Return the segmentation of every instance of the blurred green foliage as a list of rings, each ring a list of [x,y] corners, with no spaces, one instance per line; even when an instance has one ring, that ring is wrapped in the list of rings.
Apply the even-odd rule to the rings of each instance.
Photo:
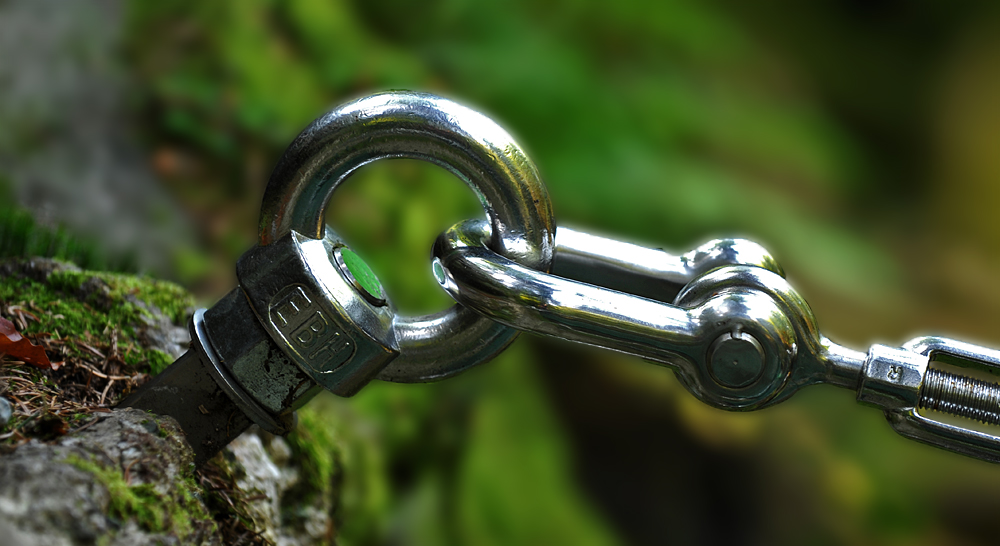
[[[737,23],[713,5],[694,2],[617,2],[602,4],[437,1],[432,3],[272,1],[136,5],[132,9],[136,64],[148,82],[146,102],[157,138],[195,152],[205,177],[227,180],[210,185],[231,201],[233,193],[259,195],[263,180],[249,180],[247,152],[259,151],[269,166],[298,131],[333,104],[372,89],[409,88],[436,90],[488,111],[519,135],[544,175],[560,220],[678,247],[708,233],[741,233],[767,240],[802,273],[859,299],[859,290],[890,291],[897,276],[880,249],[837,221],[839,203],[853,192],[865,165],[856,144],[807,94],[798,91]],[[191,185],[199,200],[212,199],[203,185]],[[397,283],[391,270],[382,273],[390,287]]]
[[[364,391],[349,403],[326,394],[301,411],[309,430],[327,430],[326,439],[309,439],[315,451],[309,459],[320,461],[319,468],[334,460],[342,467],[339,543],[351,545],[393,543],[423,545],[452,544],[575,544],[597,546],[619,543],[580,493],[565,468],[569,456],[564,435],[553,416],[532,364],[534,358],[523,345],[516,345],[496,360],[496,373],[472,372],[463,382],[444,382],[413,390],[412,386],[388,384]],[[293,438],[293,445],[299,446],[305,439]]]
[[[972,192],[956,197],[941,181],[971,162],[957,150],[936,165],[930,131],[939,53],[969,31],[990,35],[993,10],[984,2],[951,11],[932,3],[767,0],[750,5],[726,0],[533,1],[267,0],[128,2],[125,51],[144,137],[163,182],[185,206],[206,242],[206,255],[179,255],[180,277],[213,276],[200,288],[213,297],[232,286],[232,262],[254,242],[259,204],[269,169],[298,131],[330,107],[354,96],[390,88],[421,89],[449,96],[491,114],[520,139],[548,184],[559,223],[683,250],[718,233],[750,236],[769,246],[820,313],[863,345],[872,333],[894,337],[919,324],[966,328],[985,336],[994,328],[989,321],[940,322],[928,283],[971,310],[1000,300],[989,289],[998,267],[969,258],[984,254],[975,245],[928,257],[951,225],[992,226],[987,214],[962,214],[997,177],[991,170],[957,180]],[[340,533],[343,544],[588,544],[734,541],[777,544],[991,543],[996,470],[902,440],[891,432],[878,412],[856,407],[849,392],[816,388],[773,410],[752,415],[719,413],[690,398],[663,369],[602,354],[574,353],[539,342],[515,345],[496,362],[439,385],[372,384],[349,402],[326,397],[305,408],[303,418],[327,425],[326,433],[293,445],[313,462],[310,480],[341,479]],[[363,168],[335,195],[328,219],[372,265],[398,307],[414,313],[447,305],[426,267],[430,243],[444,227],[480,212],[476,200],[441,169],[409,161],[389,161]],[[60,232],[31,231],[30,219],[3,211],[2,254],[43,253],[90,263],[92,251]],[[940,98],[964,106],[990,65],[984,61],[963,72],[964,84]],[[973,264],[959,275],[928,280],[913,277],[915,263]],[[981,111],[971,107],[946,135],[964,135]],[[597,384],[600,393],[573,407],[565,393]],[[989,124],[982,121],[979,144],[992,151]],[[349,471],[338,478],[337,460]]]

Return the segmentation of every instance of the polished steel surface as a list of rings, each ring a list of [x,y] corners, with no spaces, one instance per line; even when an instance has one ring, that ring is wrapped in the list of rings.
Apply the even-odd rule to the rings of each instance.
[[[804,386],[823,382],[857,390],[857,401],[883,409],[892,427],[904,436],[978,458],[1000,463],[1000,436],[935,419],[934,411],[994,424],[1000,423],[1000,381],[979,379],[933,367],[936,361],[989,370],[1000,376],[1000,352],[941,338],[916,338],[901,349],[874,344],[866,355],[833,343],[819,332],[809,306],[781,276],[781,270],[768,254],[751,243],[732,240],[715,241],[683,257],[560,228],[553,274],[532,270],[497,255],[488,248],[489,226],[481,221],[465,221],[444,232],[435,244],[433,269],[440,284],[457,301],[499,322],[529,331],[633,354],[673,367],[683,385],[702,401],[727,410],[753,410],[782,401]],[[656,289],[677,294],[670,305],[654,293],[625,293]],[[578,280],[556,276],[559,271]],[[733,252],[734,248],[751,249],[747,252]]]
[[[919,408],[947,413],[975,420],[985,424],[996,425],[1000,424],[1000,384],[964,376],[933,368],[929,368],[921,389]]]
[[[407,157],[429,161],[447,169],[472,188],[483,205],[491,227],[490,249],[529,267],[548,271],[553,255],[555,226],[547,192],[530,160],[506,132],[486,116],[448,100],[430,94],[407,92],[388,92],[350,102],[317,119],[296,138],[273,171],[264,196],[260,220],[259,245],[269,246],[292,232],[314,239],[323,238],[326,206],[335,189],[357,168],[379,159]],[[378,377],[392,381],[423,381],[447,377],[495,356],[513,340],[517,332],[455,305],[442,313],[418,317],[396,317],[393,327],[400,354]]]
[[[723,333],[711,346],[706,360],[711,377],[722,386],[732,388],[740,388],[748,386],[759,378],[764,369],[765,354],[760,344],[753,336],[738,329],[729,332]]]
[[[929,357],[908,350],[879,345],[872,345],[862,375],[862,381],[858,391],[858,401],[886,409],[902,408],[915,406],[919,398],[919,391],[929,363]]]
[[[779,274],[756,265],[734,264],[717,267],[685,284],[674,305],[526,268],[501,257],[487,247],[489,225],[479,221],[465,221],[444,232],[435,245],[435,275],[441,285],[458,302],[509,326],[632,354],[673,367],[684,385],[703,401],[727,409],[755,409],[785,399],[801,386],[822,381],[850,384],[853,378],[843,377],[859,371],[863,356],[834,345],[820,335],[807,305]],[[731,367],[733,359],[742,360],[736,372],[711,365],[725,360]]]
[[[721,266],[735,264],[754,265],[771,271],[783,277],[784,273],[777,261],[760,244],[742,239],[720,239],[711,241],[685,254],[675,255],[665,251],[589,234],[559,225],[556,234],[556,250],[552,268],[552,274],[669,303],[687,283],[699,276]]]
[[[909,404],[886,409],[886,416],[893,428],[903,436],[950,450],[993,462],[1000,462],[1000,431],[993,426],[987,432],[957,425],[939,419],[941,412],[982,421],[988,420],[981,410],[986,407],[995,412],[997,381],[986,382],[935,368],[940,363],[956,366],[956,370],[964,368],[985,371],[990,375],[1000,374],[1000,351],[940,337],[921,337],[906,343],[903,349],[926,360],[925,374],[916,393],[908,395]],[[934,375],[947,374],[951,377],[951,383],[945,386],[936,383]],[[917,408],[927,408],[934,405],[939,412],[921,411]],[[946,405],[938,404],[942,396],[949,401]]]
[[[271,175],[261,211],[259,243],[236,264],[240,286],[212,308],[195,314],[192,350],[125,403],[178,416],[203,460],[253,421],[275,434],[291,429],[295,410],[321,387],[348,397],[374,378],[404,382],[442,379],[496,356],[523,330],[629,353],[672,368],[683,385],[699,399],[718,408],[743,411],[769,407],[811,384],[827,383],[855,390],[859,402],[881,408],[894,430],[909,438],[989,461],[1000,462],[1000,428],[981,430],[939,418],[944,413],[993,425],[1000,423],[1000,380],[1000,351],[938,337],[916,338],[901,348],[873,345],[866,354],[835,344],[820,333],[810,307],[786,280],[776,260],[758,244],[740,239],[718,239],[681,256],[560,227],[557,235],[548,196],[531,162],[507,133],[488,118],[445,99],[421,93],[391,92],[355,100],[314,121],[291,145]],[[434,242],[432,267],[436,280],[459,304],[434,315],[401,318],[366,265],[345,260],[346,243],[324,223],[326,204],[337,187],[356,169],[378,159],[398,157],[424,159],[448,169],[473,189],[483,205],[487,220],[467,220],[447,230]],[[172,392],[182,393],[177,404],[168,396]],[[198,402],[199,414],[187,404]]]
[[[395,314],[391,306],[374,303],[362,294],[335,262],[335,254],[346,245],[333,229],[327,228],[322,239],[313,239],[293,231],[270,245],[256,246],[242,256],[236,265],[241,288],[263,327],[289,358],[313,381],[335,394],[349,396],[357,392],[399,354],[393,322]]]

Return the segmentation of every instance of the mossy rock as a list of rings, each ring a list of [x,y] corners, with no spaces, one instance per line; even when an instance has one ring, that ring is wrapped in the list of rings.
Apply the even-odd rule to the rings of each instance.
[[[217,523],[202,501],[204,491],[196,482],[192,454],[176,422],[168,417],[157,417],[131,408],[100,415],[85,429],[51,443],[31,441],[0,459],[0,499],[4,500],[0,515],[0,543],[14,545],[47,544],[223,544]]]
[[[194,308],[194,297],[176,284],[141,276],[82,270],[71,263],[42,258],[0,260],[0,315],[12,321],[26,338],[43,347],[58,369],[41,369],[0,355],[0,395],[13,401],[14,416],[0,431],[0,544],[32,544],[47,540],[68,544],[268,544],[322,544],[334,542],[333,510],[337,503],[334,469],[339,450],[333,449],[324,424],[308,415],[288,441],[251,429],[201,469],[194,469],[191,450],[175,420],[134,410],[112,409],[125,395],[162,370],[187,348],[188,335],[185,325]],[[325,440],[310,450],[304,439]]]
[[[126,349],[122,356],[124,362],[145,373],[158,373],[183,351],[186,335],[182,328],[194,308],[194,299],[187,291],[173,283],[140,276],[83,270],[71,263],[42,258],[0,260],[0,313],[21,318],[24,328],[21,333],[29,337],[33,334],[63,339],[69,338],[88,339],[105,335],[112,330],[117,330],[118,345]],[[69,351],[79,354],[80,348],[69,344]]]

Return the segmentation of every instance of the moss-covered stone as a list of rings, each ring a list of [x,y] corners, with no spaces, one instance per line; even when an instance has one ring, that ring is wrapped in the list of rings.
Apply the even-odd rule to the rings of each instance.
[[[194,307],[194,298],[177,284],[145,277],[82,270],[70,263],[35,258],[0,261],[0,303],[9,309],[13,307],[27,318],[23,334],[47,333],[60,340],[67,337],[86,338],[105,335],[112,330],[116,330],[117,343],[122,349],[122,360],[145,373],[158,373],[177,356],[168,353],[169,348],[149,342],[156,336],[150,332],[165,325],[179,326],[184,324]],[[68,351],[78,354],[83,350],[77,345],[67,344]]]
[[[17,401],[13,418],[0,431],[0,472],[9,471],[8,493],[39,509],[42,520],[59,520],[76,512],[60,500],[59,489],[79,488],[86,510],[49,529],[33,524],[32,513],[0,514],[0,529],[13,521],[14,531],[66,537],[73,543],[143,544],[148,543],[222,543],[215,519],[227,521],[226,515],[208,510],[202,499],[209,495],[194,472],[192,454],[178,426],[170,419],[136,411],[97,413],[117,403],[124,390],[169,366],[187,341],[184,323],[195,305],[193,296],[175,284],[144,277],[82,270],[66,262],[37,258],[0,261],[0,314],[15,322],[19,330],[33,342],[45,346],[51,360],[62,364],[58,370],[43,370],[0,357],[0,394]],[[82,527],[74,522],[82,519],[91,521]]]
[[[288,436],[287,440],[294,456],[299,472],[299,482],[293,491],[293,496],[302,501],[308,501],[316,497],[330,496],[333,492],[334,478],[337,471],[340,447],[336,442],[330,429],[314,411],[299,411],[298,425],[294,433]]]
[[[156,454],[161,468],[144,469],[148,482],[132,483],[133,477],[131,473],[134,467],[102,463],[95,457],[85,458],[73,453],[66,457],[65,462],[92,475],[109,491],[108,516],[121,521],[134,520],[142,529],[154,533],[168,533],[183,541],[196,532],[214,533],[216,524],[202,500],[204,491],[195,481],[194,469],[180,429],[171,421],[161,425],[153,415],[139,421],[139,427],[159,440],[149,439],[142,443],[152,448],[146,455]],[[171,478],[161,481],[161,477]]]
[[[119,385],[159,373],[175,359],[161,339],[170,328],[186,335],[183,325],[195,306],[191,295],[175,284],[144,277],[82,270],[69,263],[37,258],[0,261],[0,315],[19,322],[18,327],[31,341],[45,345],[51,359],[64,362],[59,370],[42,370],[0,358],[0,394],[22,399],[12,420],[0,430],[0,464],[0,473],[44,452],[44,460],[70,474],[81,490],[92,489],[86,514],[68,518],[66,525],[52,531],[73,537],[71,543],[109,543],[147,543],[155,538],[183,543],[242,541],[246,544],[331,544],[338,526],[334,522],[342,483],[344,436],[316,410],[304,411],[295,433],[285,440],[257,431],[248,433],[196,473],[190,466],[190,453],[175,422],[150,414],[97,414],[100,422],[94,426],[95,412],[114,405],[123,393]],[[51,513],[64,515],[71,512],[45,486],[44,468],[32,466],[42,489],[27,503],[52,503]],[[89,441],[87,450],[66,450],[92,431],[120,427],[124,437]],[[78,533],[70,522],[84,517],[94,523]],[[0,544],[3,540],[5,514],[0,509]],[[131,377],[109,386],[106,377]],[[28,391],[17,391],[19,385],[31,385]],[[89,376],[91,368],[103,376]]]
[[[24,543],[53,543],[90,544],[103,540],[110,544],[220,544],[222,539],[215,519],[203,502],[204,490],[197,484],[190,451],[177,424],[171,418],[154,416],[134,409],[125,409],[98,416],[87,428],[49,443],[30,441],[9,455],[0,457],[0,543],[5,531]]]
[[[110,498],[108,516],[122,521],[133,519],[145,530],[155,533],[169,532],[182,540],[188,538],[194,530],[193,521],[204,522],[214,525],[205,507],[197,499],[196,493],[198,489],[190,476],[175,481],[177,491],[173,497],[159,493],[155,485],[146,483],[131,486],[126,480],[121,469],[104,466],[93,460],[87,460],[75,455],[70,455],[65,462],[95,476],[98,481],[107,488]]]

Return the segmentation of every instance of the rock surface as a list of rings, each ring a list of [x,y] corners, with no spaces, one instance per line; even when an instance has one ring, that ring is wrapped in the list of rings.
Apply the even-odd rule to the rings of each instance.
[[[109,544],[221,544],[221,538],[202,501],[193,496],[193,456],[174,420],[127,408],[100,415],[77,432],[49,445],[33,440],[0,458],[0,544],[11,546]],[[146,502],[143,506],[130,505],[130,495],[138,488]]]
[[[224,456],[231,457],[230,467],[238,477],[237,484],[242,491],[257,493],[249,503],[248,515],[252,517],[257,528],[262,530],[263,536],[278,546],[301,546],[326,543],[331,535],[331,511],[324,499],[317,497],[306,503],[297,505],[295,509],[300,517],[299,525],[287,525],[282,516],[282,501],[286,499],[286,495],[299,481],[299,471],[290,464],[291,449],[282,438],[252,430],[240,436],[226,448]]]
[[[129,303],[144,312],[135,313],[138,324],[134,324],[140,341],[144,348],[158,350],[175,359],[180,357],[187,349],[190,337],[187,327],[175,323],[176,318],[168,315],[156,306],[131,293],[126,293],[116,299],[113,289],[106,280],[90,272],[84,271],[73,263],[49,258],[34,257],[30,258],[0,260],[0,277],[22,277],[49,285],[52,274],[69,273],[87,276],[71,294],[81,302],[87,302],[99,310],[106,312],[115,306]],[[194,312],[192,308],[183,313],[188,316]]]
[[[33,440],[0,457],[0,546],[36,546],[204,544],[212,545],[227,543],[194,480],[193,455],[176,422],[171,417],[160,417],[130,408],[99,415],[76,432],[49,444]],[[253,429],[236,439],[215,461],[234,482],[237,502],[261,538],[277,546],[301,546],[329,543],[333,529],[330,501],[318,496],[294,507],[297,517],[293,525],[282,518],[282,502],[299,480],[298,470],[292,464],[290,447],[284,440]]]
[[[196,473],[192,453],[175,420],[135,410],[109,410],[125,382],[138,385],[139,372],[152,375],[159,371],[145,359],[126,364],[123,356],[164,352],[164,366],[187,349],[188,331],[182,325],[190,314],[189,295],[178,287],[152,279],[82,270],[70,263],[40,258],[0,260],[1,313],[21,322],[22,331],[64,361],[57,370],[42,370],[0,357],[0,395],[15,403],[13,421],[0,429],[0,546],[126,544],[270,544],[288,546],[332,543],[335,488],[328,474],[315,474],[315,453],[303,453],[301,437],[284,439],[251,429]],[[303,419],[296,433],[323,439],[322,431],[302,429],[310,419]]]

